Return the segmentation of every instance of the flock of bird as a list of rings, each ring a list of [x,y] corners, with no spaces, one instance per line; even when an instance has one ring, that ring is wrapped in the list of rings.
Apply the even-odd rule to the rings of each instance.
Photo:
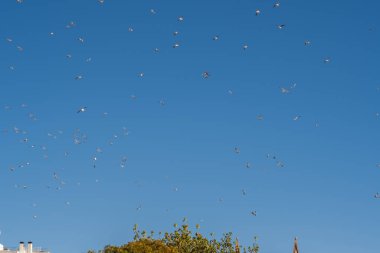
[[[44,159],[48,158],[46,146],[32,143],[28,136],[28,131],[15,126],[13,129],[3,129],[2,134],[14,133],[17,137],[21,135],[21,144],[28,144],[30,148],[42,151]],[[88,138],[87,134],[80,129],[76,129],[72,134],[72,141],[74,145],[86,144]],[[61,190],[65,187],[66,183],[61,177],[58,171],[54,171],[52,175],[54,186],[48,185],[47,189]],[[127,128],[123,127],[120,132],[112,135],[107,144],[112,146],[119,138],[128,136],[129,132]],[[89,162],[93,168],[96,168],[99,158],[103,152],[103,148],[99,147],[94,147],[94,154]],[[274,154],[266,154],[266,159],[273,161],[274,165],[279,168],[285,168],[285,163]],[[284,95],[294,92],[297,87],[296,82],[290,85],[281,87],[278,92]],[[30,162],[21,162],[8,168],[10,172],[31,166]],[[80,115],[87,113],[91,109],[85,105],[81,105],[72,113]],[[17,44],[13,38],[7,37],[5,42],[13,45],[20,52],[24,52],[24,47]],[[64,133],[63,129],[58,131],[46,133],[49,138],[56,139]],[[122,156],[119,163],[120,168],[126,168],[128,164],[128,160],[127,156]],[[209,71],[200,72],[200,78],[206,79],[213,78]],[[65,26],[66,29],[74,29],[78,24],[74,21],[69,21]],[[254,164],[249,161],[242,162],[247,169],[254,168]],[[16,184],[15,187],[28,191],[28,185],[24,184]],[[35,113],[29,113],[28,118],[33,121],[39,120]],[[306,47],[310,47],[313,43],[309,40],[304,40],[302,44]],[[233,148],[232,153],[239,155],[241,151],[239,146]],[[256,9],[253,14],[258,17],[263,15],[262,10]],[[326,57],[322,60],[325,65],[331,63],[331,57]],[[83,74],[77,74],[73,79],[79,81],[84,78]],[[292,121],[298,121],[302,119],[302,115],[294,115]],[[180,43],[176,42],[172,44],[173,51],[181,46]],[[159,99],[159,106],[166,106],[166,99]],[[82,44],[86,43],[85,37],[78,37],[77,41]],[[255,117],[259,121],[265,120],[264,114],[260,114]],[[272,8],[281,8],[281,2],[274,2]],[[249,45],[242,43],[242,47],[240,50],[244,51],[249,49]],[[185,17],[179,15],[176,22],[185,22]],[[277,29],[282,30],[288,27],[284,24],[278,24]],[[221,39],[220,35],[215,35],[211,37],[213,41],[217,41]],[[248,212],[253,216],[257,216],[257,211],[253,209]],[[15,109],[11,106],[6,106],[2,109],[8,111]],[[69,52],[66,56],[67,61],[72,59],[73,55]],[[154,8],[148,11],[154,16],[157,12]],[[240,193],[246,197],[247,191],[243,188]],[[12,65],[8,68],[12,71],[16,71],[16,66]],[[173,36],[179,36],[180,32],[176,30],[173,32]],[[374,198],[380,199],[380,193],[374,193]],[[46,33],[53,37],[57,34],[51,31]],[[19,108],[28,108],[28,104],[21,104]],[[142,206],[140,203],[135,210],[142,211]],[[137,77],[144,78],[144,72],[140,72]],[[70,156],[70,150],[64,152],[65,157]],[[106,0],[97,0],[99,4],[105,4]],[[134,27],[129,27],[127,32],[134,32]],[[160,53],[160,48],[154,48],[154,53]],[[92,61],[91,56],[84,60],[88,63]],[[22,4],[25,0],[16,0],[17,4]],[[71,205],[70,200],[63,203],[67,206]],[[34,219],[38,218],[37,213],[30,216]],[[227,91],[229,95],[234,95],[231,89]],[[130,99],[136,99],[136,95],[130,95]],[[107,117],[108,113],[104,111],[103,116]],[[219,202],[223,202],[223,198],[219,198]],[[37,207],[37,203],[33,203],[33,207]],[[173,190],[178,192],[178,186]],[[319,123],[316,123],[315,127],[319,127]],[[380,168],[380,162],[376,167]],[[80,181],[76,184],[80,185]],[[99,179],[95,181],[98,183]]]

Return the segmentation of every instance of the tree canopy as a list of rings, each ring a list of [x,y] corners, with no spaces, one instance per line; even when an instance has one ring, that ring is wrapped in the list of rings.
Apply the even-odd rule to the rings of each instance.
[[[234,241],[232,232],[224,233],[221,239],[215,239],[213,233],[210,234],[210,239],[199,233],[199,225],[196,225],[196,232],[192,232],[189,228],[188,224],[184,224],[180,225],[174,224],[174,231],[165,233],[159,232],[157,239],[153,230],[149,234],[144,230],[141,232],[136,224],[133,229],[134,235],[133,240],[123,245],[119,246],[108,245],[102,250],[97,251],[91,250],[87,253],[169,253],[259,253],[259,248],[256,237],[254,237],[252,245],[247,247],[241,247],[238,242],[237,237]]]

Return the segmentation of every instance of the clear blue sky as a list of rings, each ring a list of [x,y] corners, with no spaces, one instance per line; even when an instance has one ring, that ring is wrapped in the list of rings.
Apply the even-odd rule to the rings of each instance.
[[[199,223],[203,233],[233,231],[246,246],[256,234],[263,252],[291,252],[293,236],[299,236],[300,251],[311,253],[361,252],[379,253],[380,200],[373,197],[380,189],[380,118],[375,114],[380,111],[379,49],[380,36],[379,1],[358,1],[281,1],[280,8],[273,8],[274,1],[260,0],[215,1],[107,0],[102,5],[96,0],[35,1],[27,0],[20,4],[14,0],[0,1],[0,153],[1,243],[15,247],[20,240],[31,240],[55,253],[84,252],[90,248],[101,248],[107,244],[121,244],[131,239],[133,223],[148,230],[171,230],[172,224],[187,216],[192,225]],[[86,135],[81,144],[74,144],[74,135]],[[124,167],[120,167],[123,157],[128,157]],[[290,90],[287,94],[281,93],[281,87]],[[76,26],[65,28],[73,20]],[[255,10],[260,9],[262,13],[256,17]],[[210,78],[201,77],[206,70]],[[86,112],[77,113],[85,105]],[[257,211],[256,218],[249,213]]]

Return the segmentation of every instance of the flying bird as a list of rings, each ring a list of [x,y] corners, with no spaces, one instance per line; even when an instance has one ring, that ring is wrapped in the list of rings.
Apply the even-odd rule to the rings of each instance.
[[[210,76],[209,72],[207,71],[206,71],[202,73],[202,77],[205,79],[209,78]]]
[[[82,107],[78,109],[77,112],[78,113],[82,113],[87,111],[87,107]]]

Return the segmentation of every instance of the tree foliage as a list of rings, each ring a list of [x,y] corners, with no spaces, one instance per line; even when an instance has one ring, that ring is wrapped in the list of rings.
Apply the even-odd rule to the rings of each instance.
[[[235,241],[231,232],[223,234],[222,238],[218,240],[214,238],[213,233],[210,234],[211,239],[209,239],[198,232],[199,230],[199,225],[196,225],[196,232],[194,233],[190,230],[188,224],[185,223],[186,219],[184,219],[184,223],[180,226],[174,224],[174,232],[167,232],[163,234],[160,232],[158,233],[159,237],[157,239],[154,235],[154,231],[152,231],[148,234],[145,230],[141,231],[139,230],[136,224],[133,229],[134,235],[134,239],[126,244],[119,246],[108,245],[103,250],[97,251],[99,253],[259,253],[259,248],[256,237],[254,237],[253,244],[247,248],[239,246],[237,239]],[[97,253],[95,251],[91,250],[87,253]]]

